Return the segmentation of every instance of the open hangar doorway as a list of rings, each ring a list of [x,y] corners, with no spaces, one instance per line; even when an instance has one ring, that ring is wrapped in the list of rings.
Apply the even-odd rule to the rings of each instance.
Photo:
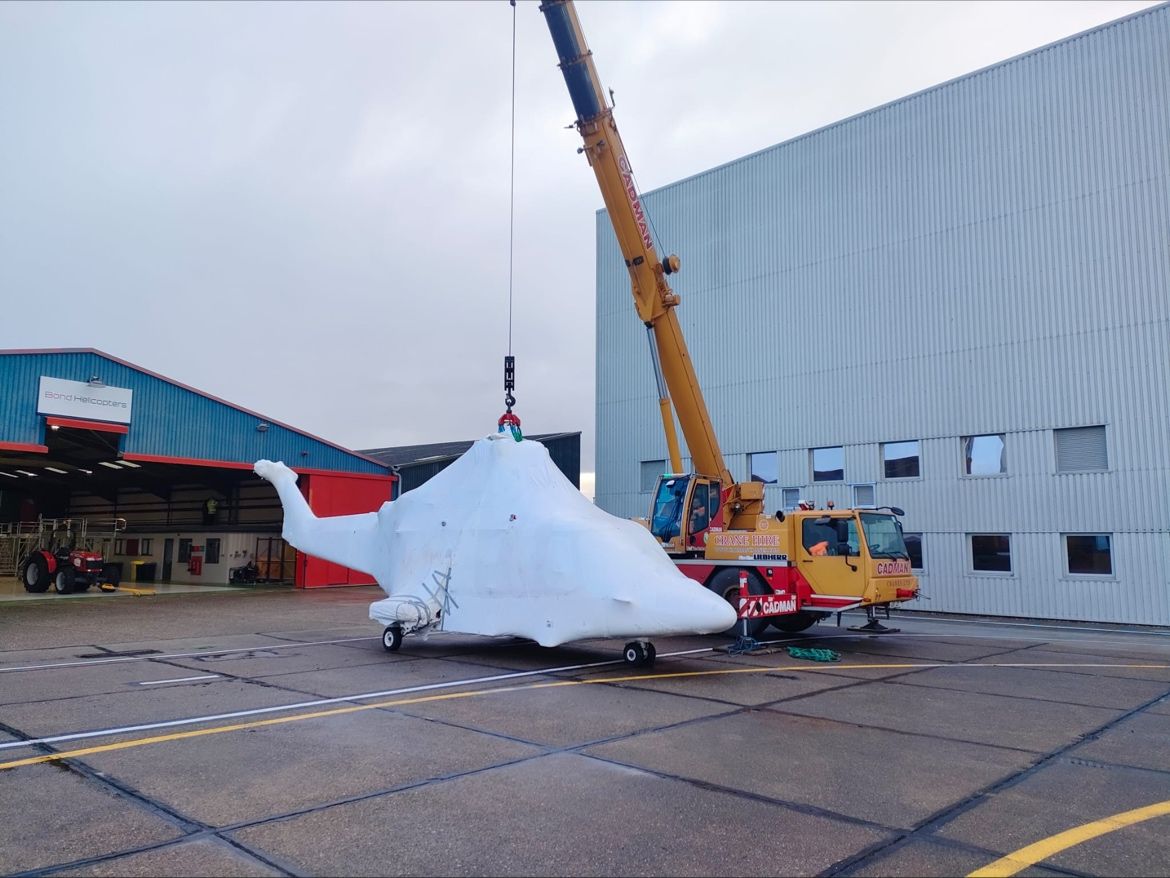
[[[218,585],[234,582],[295,584],[297,555],[281,538],[282,512],[277,493],[245,464],[189,461],[184,463],[133,459],[121,449],[125,426],[47,417],[43,446],[0,450],[0,577],[16,577],[20,561],[31,549],[65,541],[100,552],[108,562],[118,566],[121,582],[165,582]]]

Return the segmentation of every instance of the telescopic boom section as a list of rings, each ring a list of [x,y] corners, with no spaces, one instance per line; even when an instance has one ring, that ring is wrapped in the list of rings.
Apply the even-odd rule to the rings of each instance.
[[[674,309],[679,301],[665,277],[679,269],[679,260],[675,255],[661,261],[656,251],[647,218],[635,186],[632,169],[605,96],[571,0],[544,0],[540,8],[546,19],[577,116],[576,126],[584,141],[583,151],[594,171],[624,259],[631,276],[632,290],[638,316],[652,331],[669,397],[659,390],[673,471],[679,471],[678,453],[669,406],[672,399],[696,473],[720,480],[725,488],[735,484],[724,462]]]

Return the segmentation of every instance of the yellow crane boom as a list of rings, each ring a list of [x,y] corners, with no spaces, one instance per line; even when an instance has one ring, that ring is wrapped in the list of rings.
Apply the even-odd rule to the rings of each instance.
[[[720,481],[726,487],[735,483],[726,467],[674,308],[680,303],[666,278],[679,269],[680,261],[674,254],[660,260],[634,180],[633,172],[571,0],[546,0],[541,5],[577,115],[576,126],[584,141],[582,150],[593,168],[631,280],[637,314],[648,328],[672,473],[681,471],[680,454],[671,409],[672,403],[696,472]]]

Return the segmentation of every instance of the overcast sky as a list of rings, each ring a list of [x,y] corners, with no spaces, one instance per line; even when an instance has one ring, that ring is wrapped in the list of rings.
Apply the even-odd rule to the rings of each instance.
[[[506,0],[429,3],[0,3],[0,348],[94,347],[353,449],[472,438],[493,431],[502,406],[502,361],[507,345],[509,159],[512,11]],[[641,184],[646,191],[1148,6],[1150,2],[630,2],[581,0],[577,8],[602,80],[617,94],[616,118]],[[517,408],[527,432],[583,431],[582,470],[592,470],[594,450],[594,214],[602,201],[569,124],[574,116],[537,0],[521,0],[517,9],[516,214],[513,351],[517,357]]]

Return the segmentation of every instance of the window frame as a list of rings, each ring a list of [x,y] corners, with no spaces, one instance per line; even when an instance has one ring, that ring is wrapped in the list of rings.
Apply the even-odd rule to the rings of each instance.
[[[846,463],[844,445],[837,446],[822,446],[809,449],[810,483],[819,484],[846,483]],[[841,456],[840,478],[817,478],[816,455],[817,451],[839,451]],[[825,470],[825,472],[835,472],[838,470]]]
[[[907,546],[908,554],[912,540],[908,539],[910,537],[915,537],[919,548],[920,566],[914,567],[914,560],[912,554],[910,559],[912,571],[919,573],[925,572],[926,569],[924,560],[925,554],[923,547],[924,541],[924,533],[903,531],[903,539]]]
[[[659,477],[666,473],[666,459],[650,459],[640,461],[639,470],[639,494],[653,494],[657,485]],[[645,464],[660,464],[661,468],[655,477],[654,484],[649,487],[645,487]]]
[[[1109,445],[1108,424],[1090,424],[1074,427],[1052,428],[1052,456],[1053,472],[1057,475],[1073,475],[1111,472],[1109,453]],[[1062,469],[1058,435],[1066,434],[1076,431],[1087,431],[1089,430],[1100,430],[1102,450],[1105,460],[1104,466],[1092,468],[1074,469]]]
[[[1014,557],[1010,532],[968,532],[966,536],[967,550],[967,572],[972,575],[1000,578],[1014,578],[1016,574],[1014,563]],[[975,566],[975,557],[974,540],[978,537],[1001,537],[1007,539],[1008,570],[980,569]]]
[[[881,459],[883,480],[892,481],[922,480],[922,467],[921,440],[916,439],[880,443],[879,454]],[[886,448],[889,446],[914,444],[915,448],[914,458],[916,471],[915,475],[891,476],[888,471],[888,467],[891,461],[886,458]]]
[[[222,549],[222,538],[216,537],[210,537],[205,540],[204,566],[221,563]],[[214,558],[212,549],[214,543]]]
[[[750,481],[756,481],[766,485],[775,485],[779,483],[779,456],[777,451],[761,451],[757,452],[749,452],[747,456],[748,470],[748,476]],[[754,471],[753,458],[757,457],[770,456],[772,460],[772,470],[775,475],[770,479],[757,478]]]
[[[852,502],[852,508],[859,509],[877,509],[876,494],[876,483],[868,482],[866,483],[854,483],[849,485],[850,489],[850,498]],[[872,503],[868,505],[858,505],[857,490],[860,488],[868,488],[872,494]]]
[[[960,437],[960,463],[962,468],[961,477],[978,479],[1007,477],[1010,473],[1006,459],[1007,445],[1007,433],[988,433],[986,434],[967,434]],[[1002,446],[1001,457],[1001,464],[1002,468],[999,472],[987,473],[975,473],[968,471],[967,466],[968,458],[966,452],[966,441],[972,439],[998,437],[1001,441]]]
[[[1060,534],[1064,552],[1064,577],[1076,581],[1086,580],[1097,581],[1114,581],[1118,580],[1112,532],[1063,532]],[[1108,542],[1108,553],[1110,568],[1109,573],[1091,572],[1073,572],[1070,568],[1069,537],[1105,537]]]
[[[793,511],[797,510],[801,501],[801,495],[803,492],[803,486],[786,486],[781,489],[781,508],[785,511]],[[790,507],[786,499],[789,491],[796,492],[796,498]]]

